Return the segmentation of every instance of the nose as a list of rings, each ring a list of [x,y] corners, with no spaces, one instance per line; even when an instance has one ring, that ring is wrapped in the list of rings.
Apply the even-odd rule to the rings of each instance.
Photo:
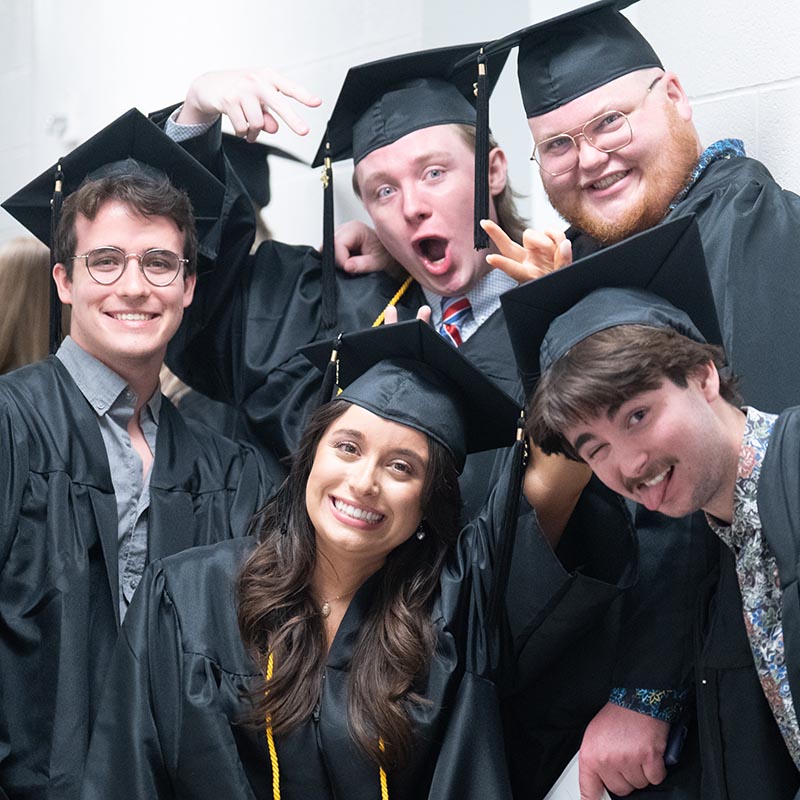
[[[619,476],[623,484],[631,491],[640,483],[641,479],[646,473],[648,465],[648,456],[642,449],[638,448],[634,449],[632,448],[618,453],[616,457],[616,465]]]
[[[348,480],[349,485],[354,494],[365,496],[371,496],[377,494],[379,489],[376,466],[367,459],[363,459],[352,465],[353,466],[349,473]]]
[[[126,267],[120,277],[114,285],[118,295],[128,297],[144,297],[149,295],[151,290],[151,286],[145,278],[140,266],[140,262],[138,256],[130,255],[126,259]]]
[[[579,134],[575,137],[576,146],[578,150],[578,158],[580,169],[591,172],[604,165],[608,161],[609,154],[598,149],[591,144],[584,134]]]
[[[408,222],[417,223],[430,217],[432,212],[430,203],[424,190],[416,186],[408,186],[403,188],[403,213]]]

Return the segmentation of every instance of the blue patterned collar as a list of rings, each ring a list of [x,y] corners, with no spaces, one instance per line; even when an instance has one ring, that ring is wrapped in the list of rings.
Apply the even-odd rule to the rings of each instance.
[[[703,174],[709,165],[719,160],[746,156],[743,142],[738,139],[727,138],[717,141],[705,149],[701,155],[686,184],[679,194],[674,198],[669,207],[670,211],[674,210],[677,205],[684,200],[690,191]]]

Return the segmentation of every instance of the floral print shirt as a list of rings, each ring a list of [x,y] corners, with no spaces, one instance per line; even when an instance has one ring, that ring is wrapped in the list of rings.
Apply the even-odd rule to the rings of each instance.
[[[764,692],[794,762],[800,769],[800,730],[787,676],[782,618],[782,594],[776,561],[764,536],[757,506],[757,495],[759,476],[771,433],[777,416],[748,408],[745,431],[740,452],[734,499],[732,522],[730,526],[707,514],[707,519],[712,529],[734,553],[738,580],[742,596],[744,619],[758,675]]]

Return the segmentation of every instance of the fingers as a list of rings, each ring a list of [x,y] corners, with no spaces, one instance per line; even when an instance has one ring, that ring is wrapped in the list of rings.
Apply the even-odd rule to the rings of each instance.
[[[603,792],[605,787],[601,779],[594,772],[588,771],[581,767],[579,770],[579,780],[580,800],[601,800]]]
[[[388,305],[384,311],[384,324],[393,324],[397,323],[398,319],[398,312],[396,306]]]
[[[573,259],[572,254],[572,242],[565,238],[557,247],[555,253],[555,261],[554,263],[555,269],[560,269],[571,264]]]
[[[427,305],[422,305],[418,310],[416,317],[417,319],[429,324],[431,323],[431,319],[432,311],[431,307]]]
[[[519,283],[523,283],[529,280],[533,277],[539,277],[539,275],[533,275],[530,267],[512,258],[497,254],[490,254],[486,256],[487,263],[493,268],[499,269]]]
[[[503,256],[521,261],[525,256],[525,248],[513,241],[493,220],[481,220],[480,225],[490,238]]]

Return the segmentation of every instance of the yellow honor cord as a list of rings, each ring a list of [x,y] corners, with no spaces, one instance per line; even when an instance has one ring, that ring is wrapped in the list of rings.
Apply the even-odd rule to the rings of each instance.
[[[389,302],[386,307],[395,306],[403,296],[413,281],[413,278],[409,276],[404,282]],[[380,326],[384,322],[386,310],[385,308],[372,324],[372,327]]]
[[[272,771],[273,800],[280,800],[280,774],[278,761],[269,714],[266,719],[266,735]],[[273,672],[273,654],[269,653],[266,678],[268,683],[272,678]],[[267,688],[265,695],[269,692]]]
[[[266,716],[266,736],[268,745],[273,778],[272,782],[273,786],[273,800],[280,800],[280,776],[278,760],[269,715]],[[381,765],[379,768],[379,776],[381,791],[381,800],[389,800],[388,783],[388,779],[385,771]],[[266,678],[267,683],[271,680],[273,672],[273,655],[271,652],[268,658]],[[383,739],[379,737],[379,748],[382,753],[385,749]],[[269,692],[267,688],[265,695]]]

